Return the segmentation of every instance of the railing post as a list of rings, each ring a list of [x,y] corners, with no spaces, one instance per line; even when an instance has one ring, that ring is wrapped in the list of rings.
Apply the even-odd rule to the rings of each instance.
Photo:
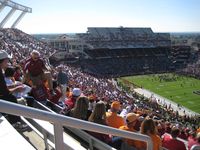
[[[47,133],[43,128],[42,131],[44,138],[45,150],[49,150],[48,141],[47,142],[48,138]]]
[[[93,141],[91,137],[89,140],[89,146],[90,150],[93,150]]]
[[[63,134],[63,126],[59,123],[54,122],[54,130],[55,140],[54,138],[55,142],[55,149],[58,150],[64,150]]]

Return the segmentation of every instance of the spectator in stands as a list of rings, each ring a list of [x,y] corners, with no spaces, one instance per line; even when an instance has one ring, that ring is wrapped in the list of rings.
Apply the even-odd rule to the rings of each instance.
[[[135,131],[134,127],[138,119],[139,115],[139,114],[132,113],[128,113],[126,116],[126,125],[119,127],[119,129],[132,132],[136,132],[136,129]],[[141,147],[135,147],[139,145],[138,142],[140,141],[129,139],[123,139],[123,142],[121,146],[121,149],[133,149],[138,148],[138,149]]]
[[[47,87],[42,83],[38,80],[36,81],[35,81],[37,85],[37,86],[32,87],[31,93],[31,97],[32,96],[37,100],[44,104],[46,104],[48,98],[50,97],[48,91]],[[55,96],[56,94],[52,95],[50,96]]]
[[[23,88],[24,89],[20,92],[13,92],[13,94],[17,99],[19,104],[20,103],[25,104],[25,105],[28,104],[28,106],[32,106],[34,101],[34,98],[30,96],[28,96],[28,94],[31,90],[31,88],[30,87],[26,85],[21,83],[22,82],[16,81],[15,81],[14,77],[15,69],[13,67],[9,67],[7,68],[6,68],[5,72],[4,76],[5,74],[5,81],[8,88],[9,89],[18,86],[22,86]]]
[[[17,82],[18,81],[22,82],[22,74],[20,66],[16,66],[15,69],[14,78]]]
[[[200,133],[200,126],[197,130],[197,133]]]
[[[102,101],[98,101],[100,102],[97,102],[94,108],[94,110],[90,116],[88,120],[92,122],[99,123],[97,124],[107,125],[106,120],[106,112],[105,105]]]
[[[198,142],[194,143],[194,144],[191,148],[191,150],[200,150],[200,133],[198,133],[196,137],[196,141]]]
[[[3,50],[0,50],[0,88],[1,86],[0,91],[0,99],[11,102],[16,103],[17,103],[17,101],[16,97],[11,94],[14,92],[19,92],[23,90],[23,88],[22,86],[18,86],[8,89],[8,88],[5,81],[3,72],[8,66],[9,60],[9,56],[7,52]],[[21,120],[19,116],[7,115],[8,117],[8,119],[13,126],[17,129],[26,129],[27,127],[27,125],[23,125],[21,122]]]
[[[106,120],[106,112],[105,105],[102,101],[98,101],[100,102],[96,103],[95,108],[94,106],[94,110],[90,116],[88,120],[91,122],[92,122],[103,125],[107,125]],[[88,132],[92,135],[102,141],[106,143],[110,143],[111,141],[111,137],[110,139],[109,135],[99,133],[95,132]]]
[[[96,100],[94,96],[90,96],[88,97],[89,101],[89,106],[88,111],[89,109],[90,113],[92,113],[94,109],[96,104]]]
[[[65,104],[67,108],[68,110],[69,108],[69,110],[73,108],[75,104],[77,99],[81,94],[81,90],[78,88],[74,88],[72,91],[72,96],[68,99],[65,100]]]
[[[177,139],[178,135],[179,137],[180,131],[178,128],[174,127],[173,126],[171,133],[171,135],[164,134],[163,136],[162,145],[163,147],[168,149],[169,150],[180,150],[178,149],[182,150],[186,150],[185,144],[181,141]]]
[[[159,150],[161,149],[162,141],[161,143],[161,138],[157,135],[157,131],[155,123],[153,120],[147,117],[142,123],[141,126],[141,133],[146,135],[150,136],[151,139],[153,144],[153,150]],[[144,144],[139,143],[141,144],[140,147],[142,147],[146,149],[146,143],[142,142]]]
[[[64,101],[66,97],[66,89],[68,82],[68,77],[66,73],[64,71],[63,65],[59,65],[61,66],[58,66],[58,71],[57,80],[58,84],[60,87],[62,94],[62,98],[61,96],[60,101],[64,102]]]
[[[178,137],[182,139],[187,140],[188,137],[187,136],[184,129],[181,129],[180,134]]]
[[[49,100],[55,104],[58,104],[60,97],[61,99],[62,94],[59,87],[58,86],[57,82],[55,81],[53,81],[53,88],[56,94],[52,96],[49,96]]]
[[[69,86],[67,86],[66,91],[66,98],[70,98],[72,96],[72,92]]]
[[[171,123],[167,121],[166,123],[165,132],[167,133],[171,133]]]
[[[196,133],[194,130],[188,138],[188,150],[189,150],[193,147],[192,146],[196,145],[200,146],[200,133]]]
[[[116,128],[118,128],[124,125],[125,125],[124,119],[119,115],[117,114],[120,109],[121,106],[120,103],[121,102],[115,101],[113,103],[112,101],[110,112],[107,112],[106,115],[106,119],[108,126]]]
[[[79,97],[76,102],[75,107],[70,110],[69,116],[83,120],[88,120],[88,107],[89,101],[87,97]]]
[[[39,86],[45,82],[47,80],[51,95],[55,95],[54,91],[53,90],[53,86],[52,77],[50,72],[50,68],[46,66],[44,61],[40,58],[40,52],[34,50],[31,52],[31,56],[26,62],[24,68],[26,78],[31,80],[34,87],[35,86]]]

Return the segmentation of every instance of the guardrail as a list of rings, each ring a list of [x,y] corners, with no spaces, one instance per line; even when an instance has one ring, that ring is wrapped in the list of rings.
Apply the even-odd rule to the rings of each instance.
[[[64,145],[63,140],[63,126],[66,126],[75,128],[82,129],[90,131],[95,132],[106,134],[109,134],[126,138],[135,139],[142,141],[147,142],[147,148],[148,150],[152,150],[153,148],[152,142],[150,137],[142,134],[136,133],[120,130],[114,128],[101,125],[90,122],[77,119],[57,114],[54,114],[46,111],[40,110],[33,108],[5,101],[0,99],[0,112],[11,114],[19,116],[23,116],[29,118],[34,118],[42,120],[48,121],[54,124],[55,145],[56,150],[63,150]]]

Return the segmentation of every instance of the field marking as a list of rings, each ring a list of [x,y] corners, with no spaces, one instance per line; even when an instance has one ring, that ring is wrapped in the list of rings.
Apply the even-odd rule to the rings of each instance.
[[[175,97],[180,99],[182,97],[178,96],[175,96]]]
[[[195,103],[191,101],[187,101],[187,103],[192,104],[193,104]]]

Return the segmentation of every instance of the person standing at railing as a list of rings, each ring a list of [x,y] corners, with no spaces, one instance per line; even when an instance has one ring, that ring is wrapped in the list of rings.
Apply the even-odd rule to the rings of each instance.
[[[8,67],[9,63],[9,58],[10,58],[7,52],[3,50],[0,50],[0,99],[11,102],[16,103],[17,103],[17,99],[16,98],[13,94],[14,92],[18,92],[23,91],[24,88],[20,85],[16,85],[15,87],[8,89],[8,88],[6,84],[3,72]],[[21,122],[21,118],[18,116],[11,115],[7,115],[8,117],[8,119],[13,126],[17,128],[15,129],[23,129],[27,128],[27,126],[22,124]]]

